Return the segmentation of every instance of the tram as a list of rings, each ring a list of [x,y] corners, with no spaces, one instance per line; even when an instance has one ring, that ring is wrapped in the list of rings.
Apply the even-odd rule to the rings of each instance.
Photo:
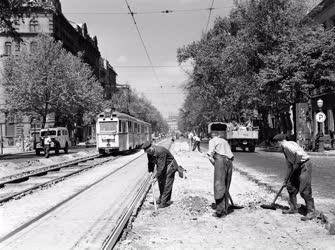
[[[151,140],[151,125],[130,115],[112,110],[113,109],[106,109],[105,111],[99,114],[97,119],[96,126],[96,141],[97,149],[100,154],[108,154],[114,152],[119,152],[137,149],[140,148],[143,143]]]

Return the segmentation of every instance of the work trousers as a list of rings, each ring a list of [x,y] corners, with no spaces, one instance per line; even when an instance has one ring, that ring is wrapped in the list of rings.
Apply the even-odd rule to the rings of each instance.
[[[192,151],[195,151],[193,150],[198,149],[199,152],[201,152],[200,147],[200,141],[195,141],[193,145],[193,147]]]
[[[227,214],[228,212],[229,200],[229,190],[231,182],[232,174],[232,169],[233,165],[231,160],[226,157],[216,153],[214,156],[215,163],[214,164],[214,196],[216,203],[216,213],[219,215]]]
[[[173,164],[170,166],[168,166],[167,171],[164,173],[159,177],[158,178],[158,182],[160,194],[159,200],[161,205],[166,205],[171,199],[173,185],[175,173],[176,171],[175,167]]]
[[[308,161],[302,164],[296,169],[295,169],[287,183],[287,188],[289,195],[289,202],[291,209],[297,209],[297,197],[296,197],[298,193],[299,192],[301,196],[305,201],[307,209],[307,212],[314,212],[315,210],[314,204],[314,200],[312,197],[312,190],[311,185],[312,175],[311,177],[312,169],[312,164],[309,159]]]

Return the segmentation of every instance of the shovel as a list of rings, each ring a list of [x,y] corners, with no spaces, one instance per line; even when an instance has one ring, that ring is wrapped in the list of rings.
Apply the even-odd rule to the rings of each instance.
[[[233,201],[229,192],[227,192],[229,199],[231,203],[232,208],[235,209],[241,209],[245,207],[241,206],[235,205]]]
[[[265,209],[269,209],[276,210],[276,206],[275,203],[282,191],[286,185],[282,185],[282,186],[278,192],[277,193],[272,203],[270,204],[263,204],[262,203],[261,208]]]
[[[156,200],[155,196],[156,198],[155,194],[154,185],[155,181],[152,180],[151,183],[151,187],[152,191],[153,201],[155,212],[157,212],[157,206]]]

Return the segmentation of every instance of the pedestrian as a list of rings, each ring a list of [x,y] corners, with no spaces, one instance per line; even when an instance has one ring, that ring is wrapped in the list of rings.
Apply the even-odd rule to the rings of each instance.
[[[193,139],[194,135],[191,131],[188,135],[190,150],[192,148],[193,144]]]
[[[159,198],[156,203],[159,204],[159,208],[163,208],[169,206],[171,203],[171,197],[174,179],[175,172],[180,170],[179,175],[183,172],[183,168],[177,164],[177,163],[170,151],[164,147],[150,144],[152,142],[146,142],[141,146],[147,154],[148,160],[148,172],[153,176],[154,180],[157,180],[158,182],[160,194]],[[157,166],[156,174],[154,173],[155,165]]]
[[[215,217],[220,217],[228,215],[229,197],[229,190],[231,182],[232,174],[233,163],[234,156],[228,143],[225,139],[219,137],[218,132],[212,130],[211,136],[212,138],[209,142],[209,149],[206,155],[214,166],[214,191],[215,205],[216,212],[212,215]]]
[[[195,151],[196,148],[199,152],[201,152],[200,147],[200,141],[201,141],[199,137],[196,135],[193,137],[193,140],[194,142],[192,151]]]
[[[279,143],[286,159],[287,167],[287,171],[285,179],[283,185],[286,185],[289,196],[289,201],[290,209],[283,211],[283,214],[291,214],[298,213],[297,197],[298,192],[305,201],[307,209],[307,215],[301,218],[303,221],[310,220],[316,217],[315,213],[314,200],[312,197],[312,189],[311,185],[312,173],[312,164],[308,155],[296,142],[292,141],[287,141],[285,134],[278,134],[272,139]]]

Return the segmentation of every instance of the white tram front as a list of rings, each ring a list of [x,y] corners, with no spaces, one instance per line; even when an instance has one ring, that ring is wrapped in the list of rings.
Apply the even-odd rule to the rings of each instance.
[[[100,154],[104,154],[114,152],[125,151],[132,150],[138,148],[145,142],[151,140],[151,125],[148,123],[135,118],[127,114],[114,111],[110,109],[106,109],[104,112],[100,113],[97,119],[96,126],[96,136],[97,148]]]

